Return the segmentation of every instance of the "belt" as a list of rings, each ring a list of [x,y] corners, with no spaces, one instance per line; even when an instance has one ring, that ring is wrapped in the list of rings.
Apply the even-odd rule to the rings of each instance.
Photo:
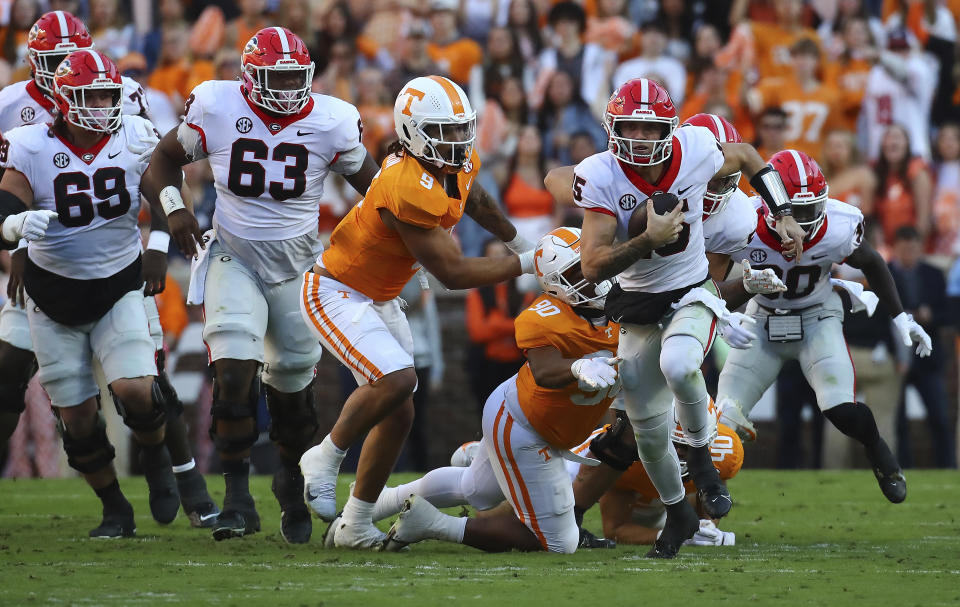
[[[793,309],[788,309],[768,307],[758,303],[757,306],[771,314],[778,315],[782,315],[801,314],[824,305],[821,303],[814,304],[803,308]]]

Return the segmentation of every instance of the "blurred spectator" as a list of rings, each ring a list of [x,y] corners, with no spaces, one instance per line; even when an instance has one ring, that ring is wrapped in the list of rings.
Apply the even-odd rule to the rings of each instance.
[[[755,83],[765,78],[782,76],[791,62],[791,49],[799,40],[806,39],[812,40],[819,45],[819,38],[816,32],[805,25],[802,18],[804,10],[803,0],[772,0],[775,23],[752,21],[745,21],[746,11],[736,7],[731,11],[731,22],[737,26],[723,52],[730,57],[731,66],[743,70],[748,83]],[[747,5],[750,0],[737,0],[736,4]]]
[[[225,46],[234,48],[237,52],[241,52],[249,40],[260,30],[271,25],[264,13],[267,6],[267,0],[236,0],[236,4],[240,11],[239,15],[227,23],[225,34]]]
[[[877,191],[874,208],[863,206],[864,215],[875,214],[882,227],[885,242],[890,245],[897,229],[906,226],[915,226],[925,242],[930,231],[932,184],[928,167],[922,158],[911,155],[907,130],[898,124],[892,124],[884,130],[880,151],[880,155],[874,166]]]
[[[152,30],[143,35],[139,47],[147,63],[147,70],[151,70],[159,63],[162,45],[162,34],[165,29],[176,26],[190,27],[185,18],[185,4],[180,0],[158,0],[157,5],[157,22]]]
[[[467,91],[472,105],[479,111],[484,107],[485,99],[498,97],[505,78],[519,78],[523,84],[523,90],[529,90],[533,85],[533,71],[524,61],[519,51],[515,34],[506,28],[498,27],[490,29],[483,63],[476,65],[471,69],[469,86]]]
[[[62,476],[60,472],[60,439],[56,429],[57,423],[50,400],[40,383],[38,377],[34,376],[30,381],[24,396],[25,410],[20,414],[18,423],[7,444],[7,457],[2,476],[6,478],[56,478]]]
[[[843,96],[844,111],[843,116],[844,128],[851,131],[856,131],[869,75],[879,51],[874,42],[866,20],[862,18],[852,18],[845,21],[842,32],[843,49],[836,58],[836,62],[826,66],[827,80],[834,83]]]
[[[530,94],[531,106],[538,109],[543,101],[548,86],[554,73],[560,71],[569,75],[573,83],[573,88],[590,109],[595,110],[606,103],[609,91],[606,84],[616,58],[614,54],[595,44],[583,44],[581,38],[586,26],[586,18],[583,8],[574,2],[562,1],[550,8],[548,20],[552,33],[550,46],[542,51],[539,58],[539,69],[534,90]]]
[[[121,74],[131,78],[138,82],[143,90],[145,99],[145,104],[149,109],[149,118],[156,128],[163,134],[176,127],[179,122],[179,110],[175,109],[166,94],[148,86],[147,69],[147,60],[141,53],[133,52],[117,61],[117,67]]]
[[[466,300],[466,325],[471,344],[466,357],[466,368],[479,411],[494,388],[517,372],[525,361],[522,352],[517,348],[514,331],[514,319],[534,298],[532,294],[523,294],[518,291],[515,279],[502,283],[469,291]],[[502,257],[510,254],[504,244],[496,240],[489,240],[483,249],[486,257]]]
[[[584,42],[598,45],[619,55],[629,54],[633,47],[637,29],[626,17],[627,9],[627,0],[597,0],[594,4],[596,13],[587,19],[587,26],[583,36]]]
[[[934,190],[932,208],[935,231],[932,252],[941,255],[960,255],[960,123],[946,123],[939,129],[934,148]]]
[[[561,165],[569,164],[569,138],[572,133],[582,131],[592,134],[597,148],[604,145],[607,138],[605,132],[584,102],[576,94],[572,78],[564,71],[553,72],[546,93],[546,97],[538,116],[538,125],[543,138],[543,150],[547,158]]]
[[[97,50],[103,52],[113,59],[119,58],[138,48],[135,38],[136,34],[133,24],[129,22],[119,9],[118,0],[89,0],[90,13],[87,26]]]
[[[507,76],[501,83],[498,97],[490,97],[485,101],[478,124],[477,151],[483,161],[491,171],[497,163],[504,162],[513,155],[520,129],[528,121],[529,113],[521,79]]]
[[[502,10],[500,6],[510,0],[461,0],[459,8],[462,34],[482,45],[486,43],[490,31]]]
[[[402,87],[410,80],[418,76],[437,73],[441,70],[434,62],[429,53],[429,27],[422,21],[411,21],[407,28],[406,36],[398,42],[398,52],[396,65],[387,76],[387,85],[391,96],[395,97],[399,94]]]
[[[457,28],[457,12],[459,5],[459,0],[430,0],[430,24],[433,31],[428,51],[432,60],[437,64],[443,73],[462,86],[467,85],[472,68],[483,60],[483,50],[477,42],[461,35]]]
[[[335,41],[346,38],[355,38],[359,28],[350,13],[348,3],[341,1],[329,4],[325,10],[318,10],[320,25],[313,36],[305,41],[316,66],[316,73],[323,73],[330,60],[330,50]]]
[[[786,112],[778,106],[768,106],[760,112],[757,121],[755,146],[759,154],[766,160],[776,153],[786,148],[786,140],[788,117]],[[745,178],[740,184],[746,183]]]
[[[847,203],[859,208],[873,208],[873,202],[876,191],[876,177],[872,169],[861,161],[854,134],[846,130],[835,130],[828,133],[824,141],[820,165],[830,187],[830,197]]]
[[[880,53],[878,62],[870,71],[864,93],[862,111],[864,122],[868,159],[876,159],[880,152],[881,139],[887,126],[895,123],[905,126],[909,135],[912,154],[930,160],[929,138],[930,110],[936,79],[934,68],[926,58],[911,49],[908,32],[900,28],[889,33],[887,41],[888,51]]]
[[[688,82],[693,83],[693,87],[680,110],[680,118],[683,120],[699,113],[718,113],[735,124],[744,140],[753,139],[754,131],[748,110],[740,100],[740,92],[727,86],[731,79],[727,70],[716,65],[712,60],[695,63],[696,64],[688,75]],[[720,104],[727,109],[721,113],[711,108]]]
[[[313,29],[312,8],[310,0],[280,0],[272,17],[272,23],[286,27],[308,44],[314,40],[315,34]]]
[[[29,32],[33,24],[44,13],[38,0],[14,0],[8,7],[9,12],[7,22],[0,30],[0,47],[3,57],[15,70],[24,67],[26,63],[26,45]],[[25,78],[13,77],[15,82]]]
[[[515,36],[518,43],[518,47],[523,59],[528,65],[535,61],[542,49],[543,44],[536,9],[533,0],[502,0],[509,3],[506,26]]]
[[[691,44],[694,20],[692,3],[685,0],[662,0],[660,4],[658,19],[664,26],[666,35],[668,39],[666,46],[666,54],[681,61],[687,61],[691,55]]]
[[[850,50],[851,43],[849,26],[853,22],[860,22],[868,29],[865,34],[857,34],[872,40],[875,44],[884,42],[885,36],[883,24],[879,18],[871,13],[867,6],[868,2],[861,0],[838,0],[834,2],[822,3],[828,7],[834,9],[832,14],[824,15],[824,19],[817,28],[817,32],[821,39],[824,51],[830,60],[839,60],[842,55]]]
[[[431,400],[431,393],[440,387],[444,371],[444,360],[438,311],[433,290],[422,288],[419,273],[405,286],[400,296],[407,304],[405,311],[413,340],[414,352],[414,364],[418,382],[417,388],[413,395],[415,411],[414,419],[406,445],[410,460],[408,469],[418,471],[430,470],[429,449],[434,442],[430,438],[428,412]]]
[[[682,106],[686,91],[686,71],[683,64],[675,58],[665,54],[668,40],[663,22],[653,21],[643,25],[642,31],[642,52],[640,56],[620,64],[614,73],[612,79],[612,89],[616,90],[624,83],[634,78],[648,77],[663,83],[676,107]]]
[[[373,68],[367,68],[357,73],[357,92],[356,105],[361,117],[363,128],[362,137],[364,145],[373,158],[378,159],[384,141],[396,139],[394,128],[393,107],[393,100],[390,96],[384,84],[384,75],[380,70]]]
[[[357,51],[353,39],[342,38],[333,42],[330,49],[329,61],[324,72],[314,79],[313,91],[337,97],[350,103],[356,103],[357,93]]]
[[[818,46],[812,39],[802,38],[790,47],[792,69],[789,75],[766,78],[760,81],[757,86],[748,93],[747,98],[752,111],[758,112],[763,108],[773,105],[781,106],[788,115],[787,132],[784,136],[786,147],[802,151],[816,159],[820,158],[823,133],[836,126],[841,126],[843,107],[843,100],[838,90],[832,85],[822,82],[818,76],[821,54]],[[785,3],[789,0],[778,0]]]
[[[903,387],[912,385],[919,393],[927,413],[926,419],[936,467],[956,468],[956,455],[954,447],[954,432],[948,423],[946,388],[943,375],[946,357],[939,335],[940,329],[948,324],[946,285],[942,271],[922,261],[923,243],[921,234],[909,224],[896,230],[893,246],[893,257],[889,265],[905,310],[925,329],[932,339],[933,351],[929,357],[922,358],[909,351],[909,366]],[[904,412],[905,404],[902,392],[898,448],[901,465],[912,466],[909,430]]]
[[[520,129],[516,150],[500,188],[502,193],[501,198],[507,215],[516,227],[518,233],[531,242],[537,242],[541,237],[559,224],[555,212],[553,197],[545,189],[543,183],[547,171],[542,142],[537,127],[528,124]]]
[[[163,30],[161,52],[158,66],[152,73],[147,81],[149,87],[157,90],[168,96],[171,104],[175,107],[182,107],[183,102],[190,93],[191,70],[192,66],[187,56],[187,28],[182,25],[174,25]]]

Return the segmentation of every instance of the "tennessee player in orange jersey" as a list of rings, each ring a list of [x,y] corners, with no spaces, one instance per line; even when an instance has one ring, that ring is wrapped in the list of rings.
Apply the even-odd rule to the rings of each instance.
[[[535,254],[537,278],[545,293],[515,320],[517,343],[523,349],[528,361],[517,374],[500,385],[487,399],[482,416],[483,444],[469,468],[441,468],[410,484],[385,490],[376,504],[378,518],[400,510],[400,516],[389,532],[384,547],[389,551],[427,538],[462,543],[487,551],[536,550],[573,553],[579,544],[579,532],[573,513],[573,493],[563,460],[577,457],[568,450],[588,438],[620,389],[615,355],[620,327],[604,317],[603,304],[612,284],[608,281],[596,284],[584,280],[580,266],[580,230],[573,228],[557,228],[539,241]],[[468,503],[479,509],[488,509],[505,499],[514,510],[482,518],[466,519],[445,515],[436,508]]]
[[[312,509],[328,522],[336,517],[336,481],[345,450],[369,431],[359,460],[357,480],[342,515],[330,529],[337,547],[376,548],[385,536],[373,524],[371,516],[375,502],[391,472],[413,420],[412,395],[418,383],[414,369],[412,336],[397,296],[421,265],[450,289],[463,289],[502,282],[533,270],[533,245],[520,238],[493,198],[475,181],[481,163],[474,151],[476,115],[461,88],[443,76],[417,77],[404,86],[396,101],[393,116],[400,144],[385,160],[364,197],[333,230],[329,247],[303,279],[300,307],[304,319],[325,348],[352,371],[360,387],[347,399],[336,425],[320,444],[306,451],[299,462],[304,476],[304,497]],[[450,233],[465,212],[519,255],[505,258],[465,258]]]

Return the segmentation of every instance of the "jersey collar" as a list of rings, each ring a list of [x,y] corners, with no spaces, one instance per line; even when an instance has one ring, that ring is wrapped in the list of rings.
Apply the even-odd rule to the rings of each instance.
[[[781,243],[781,239],[778,233],[774,230],[772,230],[766,220],[767,211],[765,206],[757,209],[758,219],[756,234],[762,242],[772,249],[782,253]],[[828,221],[828,217],[824,215],[824,219],[820,227],[812,237],[803,241],[803,251],[810,249],[822,240],[827,230]]]
[[[60,142],[64,144],[75,156],[83,162],[89,165],[94,161],[99,153],[111,138],[112,134],[106,134],[92,146],[88,148],[81,148],[74,145],[59,133],[54,130],[54,134]]]
[[[246,90],[241,86],[240,91],[245,101],[250,108],[264,124],[269,132],[274,135],[280,132],[288,126],[306,117],[312,110],[314,106],[314,100],[312,96],[309,98],[308,102],[302,110],[296,114],[284,116],[273,116],[255,104],[251,102],[247,95]]]
[[[630,166],[618,158],[617,161],[623,172],[635,187],[649,197],[658,192],[666,192],[673,184],[678,174],[682,159],[682,149],[679,141],[675,135],[672,140],[672,152],[669,165],[666,170],[660,178],[654,185],[647,182],[634,172]]]
[[[42,107],[49,113],[53,115],[55,108],[55,104],[38,86],[34,80],[30,80],[26,86],[26,90],[32,99]]]

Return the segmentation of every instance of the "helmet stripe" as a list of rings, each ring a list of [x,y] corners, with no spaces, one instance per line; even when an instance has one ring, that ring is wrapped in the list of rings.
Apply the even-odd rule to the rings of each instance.
[[[568,229],[564,227],[560,227],[551,232],[551,234],[563,240],[568,246],[573,247],[580,240],[579,236]]]
[[[430,79],[440,84],[444,90],[452,106],[453,111],[455,115],[464,114],[465,112],[464,105],[459,93],[450,81],[443,77],[434,75],[429,77]]]
[[[642,78],[640,87],[641,91],[641,96],[640,103],[645,104],[649,103],[649,82],[646,78]]]
[[[93,57],[97,68],[98,73],[105,73],[107,70],[99,54],[92,50],[87,50],[88,54]]]
[[[62,41],[70,37],[70,31],[69,33],[67,22],[63,11],[57,10],[55,12],[60,30],[59,36]]]
[[[281,45],[281,52],[286,55],[291,52],[288,39],[285,31],[280,27],[274,27],[279,37]]]
[[[728,142],[728,140],[725,128],[723,124],[718,116],[714,114],[709,114],[717,130],[717,138],[720,143],[724,143]]]
[[[799,178],[800,182],[801,190],[805,190],[807,186],[807,181],[806,174],[801,157],[800,157],[798,152],[794,150],[788,150],[795,162],[798,170]]]

